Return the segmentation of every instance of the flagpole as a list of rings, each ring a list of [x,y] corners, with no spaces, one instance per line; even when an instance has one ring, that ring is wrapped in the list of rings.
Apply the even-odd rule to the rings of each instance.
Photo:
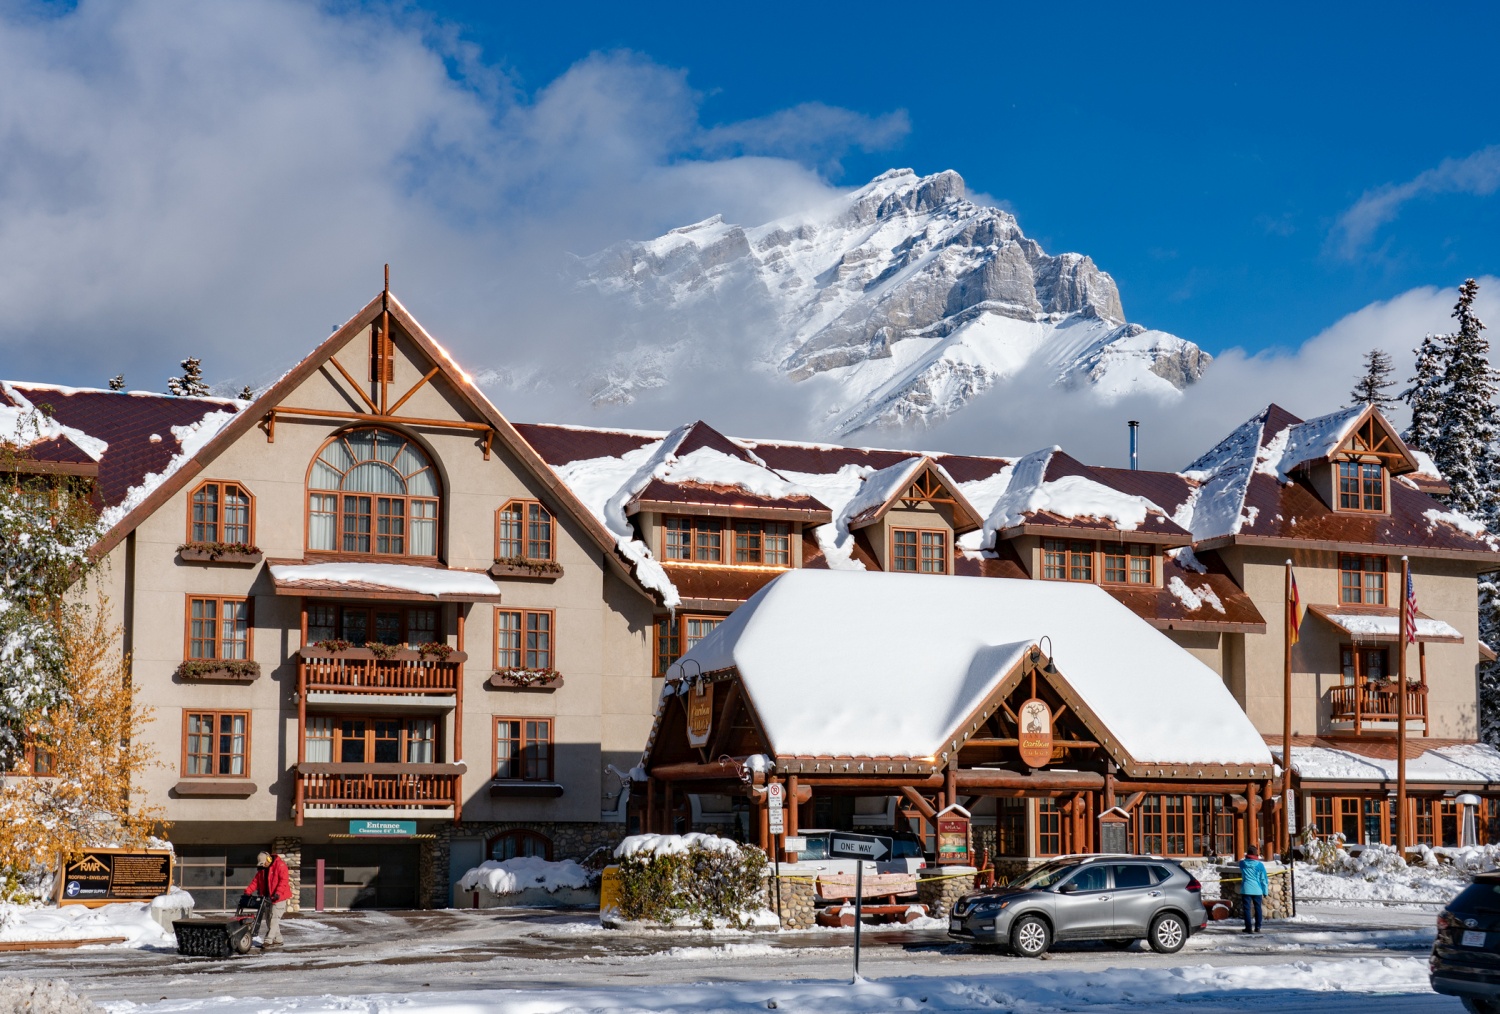
[[[1291,838],[1291,826],[1290,805],[1291,798],[1292,662],[1293,630],[1297,620],[1293,592],[1292,560],[1287,558],[1285,571],[1284,661],[1282,773],[1281,798],[1283,859],[1290,862]]]
[[[1408,557],[1403,556],[1401,573],[1398,639],[1398,678],[1397,795],[1396,843],[1398,855],[1404,860],[1406,855],[1407,833],[1406,741],[1407,711],[1407,658],[1410,566]]]

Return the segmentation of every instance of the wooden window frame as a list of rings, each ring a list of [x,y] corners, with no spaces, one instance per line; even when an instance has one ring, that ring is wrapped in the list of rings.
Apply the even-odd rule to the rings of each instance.
[[[1391,596],[1391,575],[1388,556],[1373,554],[1360,554],[1340,553],[1339,558],[1339,604],[1344,605],[1366,605],[1385,606],[1389,604]],[[1379,588],[1381,601],[1372,601],[1370,597],[1373,592],[1362,575],[1358,584],[1360,596],[1357,600],[1344,597],[1347,586],[1345,574],[1357,574],[1364,575],[1377,573],[1382,575]],[[1366,561],[1380,561],[1379,570],[1365,566]],[[1351,561],[1359,561],[1359,566],[1355,568],[1346,567],[1346,562]]]
[[[223,603],[244,603],[246,607],[246,652],[243,660],[254,660],[254,596],[232,596],[206,595],[187,593],[185,598],[183,659],[198,661],[239,661],[222,655],[222,638]],[[212,656],[195,656],[192,652],[193,640],[193,605],[194,601],[212,601],[216,603],[216,615],[214,619],[214,642],[216,654]]]
[[[791,522],[757,519],[731,519],[726,537],[732,541],[732,560],[725,561],[735,566],[789,569],[793,566],[793,530]],[[779,530],[768,537],[785,541],[785,548],[774,551],[777,556],[785,555],[785,562],[767,562],[767,529],[773,526]],[[742,538],[746,540],[753,538],[755,542],[753,550],[748,544],[742,549],[741,544]],[[748,554],[752,552],[756,553],[756,559],[741,559],[741,553]]]
[[[203,779],[247,779],[251,777],[253,740],[252,731],[253,716],[251,710],[241,709],[182,708],[180,776],[184,778]],[[216,772],[220,755],[218,751],[219,719],[224,716],[242,716],[244,720],[243,774],[225,774]],[[212,766],[215,770],[208,773],[195,774],[190,772],[188,760],[189,726],[192,715],[212,715],[214,751],[209,755],[213,761]]]
[[[725,565],[731,553],[726,552],[726,546],[732,547],[732,527],[727,518],[712,516],[671,514],[662,516],[660,527],[660,559],[666,563],[713,565]],[[687,558],[669,555],[669,525],[673,522],[686,523],[689,554]],[[700,541],[704,536],[718,535],[718,559],[710,559],[700,556]]]
[[[556,557],[557,529],[557,516],[537,499],[512,498],[495,511],[495,559],[520,559],[543,562],[553,561]],[[513,507],[518,507],[521,513],[519,537],[515,540],[520,551],[516,553],[506,553],[502,547],[502,516]],[[533,522],[529,515],[531,507],[545,513],[548,530],[546,555],[532,555],[530,551],[533,541],[530,537],[530,526]]]
[[[39,744],[34,731],[27,730],[12,760],[12,765],[0,773],[10,777],[53,777],[55,773],[55,756],[53,751]],[[19,768],[24,767],[24,774]]]
[[[256,513],[256,498],[244,483],[234,480],[207,480],[194,486],[187,498],[186,536],[185,543],[204,543],[242,544],[255,547]],[[248,517],[246,525],[247,537],[242,540],[233,540],[224,537],[226,522],[224,518],[225,487],[237,487],[247,500]],[[197,538],[194,530],[198,523],[194,519],[195,500],[200,492],[211,485],[218,488],[218,516],[212,524],[214,534],[209,538]]]
[[[1119,543],[1101,543],[1097,545],[1098,564],[1095,571],[1100,585],[1124,587],[1144,587],[1157,585],[1157,554],[1154,547],[1144,543],[1123,542]],[[1112,580],[1109,576],[1111,558],[1123,561],[1124,580]],[[1147,560],[1147,579],[1136,580],[1136,570],[1132,563],[1137,560]]]
[[[311,611],[315,609],[328,609],[333,611],[333,639],[349,640],[358,648],[375,637],[370,636],[358,643],[345,636],[344,618],[346,612],[363,612],[367,614],[366,634],[373,635],[375,631],[374,612],[397,612],[401,619],[400,636],[393,646],[413,649],[411,613],[418,610],[432,613],[435,618],[432,641],[445,644],[447,636],[444,621],[444,611],[440,603],[418,605],[398,602],[346,602],[313,599],[304,601],[304,610],[308,615],[308,643],[314,643],[325,638],[313,637]]]
[[[327,721],[329,725],[330,760],[335,763],[376,763],[398,765],[407,765],[417,763],[440,763],[445,751],[444,722],[437,715],[376,713],[332,713],[320,712],[309,716],[310,721],[314,719]],[[433,761],[407,761],[411,743],[427,741],[413,738],[411,726],[413,722],[431,722],[433,729]],[[401,727],[396,741],[398,761],[375,761],[377,740],[375,725],[377,723],[396,723]],[[358,761],[343,761],[342,748],[346,740],[341,725],[346,722],[366,722],[365,734],[350,740],[362,743],[363,758]],[[313,738],[304,734],[304,744],[311,742]]]
[[[1391,669],[1391,654],[1389,646],[1383,645],[1357,644],[1347,642],[1340,644],[1340,666],[1341,686],[1359,686],[1372,681],[1383,684],[1394,681],[1394,674]],[[1385,655],[1384,672],[1378,677],[1370,676],[1365,661],[1365,652],[1379,652]],[[1346,651],[1352,654],[1354,673],[1352,683],[1343,665],[1343,655]]]
[[[556,758],[555,742],[556,720],[553,716],[507,716],[495,715],[492,722],[492,747],[491,778],[496,781],[511,782],[554,782]],[[504,739],[511,743],[519,742],[522,752],[520,759],[514,762],[520,765],[522,774],[517,776],[499,774],[500,723],[517,723],[521,726],[519,740],[508,735]],[[545,758],[536,775],[529,777],[524,773],[527,765],[524,752],[529,745],[545,742],[547,748]],[[527,723],[546,723],[546,740],[530,738],[527,734]]]
[[[1046,537],[1042,541],[1041,549],[1042,557],[1041,575],[1044,580],[1064,581],[1097,584],[1101,583],[1102,571],[1098,542],[1091,540]],[[1049,544],[1058,544],[1062,546],[1063,561],[1062,568],[1064,576],[1060,577],[1047,576],[1047,553],[1059,551],[1049,548]],[[1084,578],[1073,577],[1076,569],[1075,562],[1078,558],[1085,560],[1088,571],[1088,577]]]
[[[486,839],[484,856],[486,861],[490,861],[495,847],[500,841],[507,839],[515,839],[519,841],[537,841],[542,843],[544,847],[542,858],[552,862],[554,853],[554,843],[552,839],[543,833],[528,828],[513,828],[491,835]]]
[[[1389,471],[1383,461],[1371,461],[1356,457],[1340,458],[1333,463],[1334,499],[1335,510],[1341,513],[1350,513],[1384,515],[1389,513]],[[1379,470],[1379,490],[1372,492],[1366,486],[1370,481],[1364,473],[1371,468]],[[1344,490],[1345,477],[1343,473],[1345,468],[1351,468],[1356,472],[1352,479],[1355,485],[1355,492],[1346,494]],[[1358,504],[1352,507],[1346,501],[1346,497],[1351,497]],[[1373,497],[1378,497],[1378,504],[1370,507],[1370,503]]]
[[[498,606],[493,610],[492,629],[492,663],[496,670],[516,668],[523,669],[557,669],[558,635],[555,609],[514,608]],[[548,664],[533,667],[526,664],[528,651],[526,636],[530,628],[529,618],[538,615],[548,616]],[[517,628],[520,640],[516,650],[519,655],[519,665],[500,664],[500,632],[499,617],[503,614],[517,615],[519,619]]]
[[[915,528],[902,526],[890,528],[887,537],[888,557],[888,570],[893,573],[904,573],[948,575],[952,573],[953,569],[951,532],[942,528]],[[900,535],[913,535],[914,570],[897,570],[897,542]],[[926,570],[928,559],[926,541],[935,536],[941,540],[940,560],[943,570]]]
[[[414,438],[400,431],[377,425],[358,425],[332,434],[321,443],[309,461],[304,481],[304,545],[307,556],[320,558],[381,561],[403,560],[440,561],[443,555],[445,489],[436,456]],[[407,444],[425,460],[437,490],[436,496],[407,493],[384,493],[337,489],[315,489],[311,484],[316,465],[330,445],[356,432],[385,433]],[[310,545],[313,497],[329,497],[333,503],[332,513],[334,549],[315,548]],[[401,552],[379,552],[380,521],[397,517],[394,512],[381,514],[381,502],[401,501],[401,532],[399,536],[387,534],[385,538],[400,538],[402,545]],[[413,540],[413,522],[431,520],[433,528],[433,553],[429,555],[408,552]],[[346,549],[345,517],[368,518],[369,531],[347,533],[356,538],[369,539],[369,549]],[[367,513],[350,512],[346,501],[369,500]],[[430,518],[414,508],[431,504],[433,509]],[[355,460],[354,466],[381,459]]]
[[[728,617],[705,614],[678,613],[674,616],[660,617],[656,621],[654,633],[653,676],[664,677],[668,669],[689,650],[688,639],[691,622],[710,622],[714,625],[697,639],[705,637]],[[674,642],[675,653],[668,657],[661,652],[663,644],[669,641]],[[675,633],[670,629],[675,626]],[[668,632],[663,634],[664,627]]]

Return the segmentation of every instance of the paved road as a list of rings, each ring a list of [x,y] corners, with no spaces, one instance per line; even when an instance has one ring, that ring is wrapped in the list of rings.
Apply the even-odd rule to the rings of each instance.
[[[352,913],[300,916],[284,922],[288,946],[282,950],[224,961],[182,958],[168,950],[93,949],[85,951],[0,954],[0,974],[67,979],[75,989],[96,1000],[150,1001],[220,996],[291,996],[497,988],[566,988],[700,982],[744,982],[835,979],[848,974],[850,932],[715,934],[605,931],[588,915],[492,910],[478,912]],[[1245,937],[1228,924],[1215,924],[1178,955],[1160,956],[1138,946],[1126,953],[1094,946],[1061,947],[1043,960],[1023,960],[949,942],[942,930],[867,929],[862,972],[869,978],[912,976],[953,977],[1129,967],[1264,966],[1268,977],[1287,962],[1365,957],[1423,958],[1431,947],[1433,915],[1422,912],[1306,906],[1302,918],[1259,937]],[[1436,996],[1249,991],[1187,999],[1173,1009],[1377,1014],[1461,1010],[1456,1001]],[[1097,1006],[1092,1012],[1125,1011],[1127,1006]]]

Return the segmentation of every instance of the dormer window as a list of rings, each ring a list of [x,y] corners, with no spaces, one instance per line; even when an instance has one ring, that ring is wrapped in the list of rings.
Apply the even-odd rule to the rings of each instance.
[[[1375,513],[1385,513],[1385,468],[1381,463],[1350,460],[1337,462],[1339,510]]]
[[[695,516],[668,516],[663,519],[661,533],[661,557],[669,562],[731,565],[745,567],[785,568],[792,566],[792,525],[787,522]]]
[[[946,574],[949,568],[948,532],[941,530],[909,529],[892,529],[891,570],[895,572]]]
[[[327,442],[311,466],[308,479],[307,550],[357,555],[433,557],[437,554],[439,487],[433,464],[422,449],[403,436],[382,429],[350,429]]]

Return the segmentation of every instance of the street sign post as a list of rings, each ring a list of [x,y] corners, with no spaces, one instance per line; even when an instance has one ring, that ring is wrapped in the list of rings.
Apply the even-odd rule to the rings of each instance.
[[[766,786],[768,809],[768,833],[774,861],[774,874],[776,878],[776,888],[777,918],[781,919],[781,881],[779,867],[779,860],[782,849],[777,845],[776,838],[784,835],[784,786],[778,782],[771,782]]]
[[[852,858],[856,860],[855,908],[853,963],[853,981],[859,982],[859,968],[863,896],[862,877],[864,861],[876,861],[890,856],[892,852],[892,840],[888,837],[832,832],[829,836],[828,854],[832,858]]]

